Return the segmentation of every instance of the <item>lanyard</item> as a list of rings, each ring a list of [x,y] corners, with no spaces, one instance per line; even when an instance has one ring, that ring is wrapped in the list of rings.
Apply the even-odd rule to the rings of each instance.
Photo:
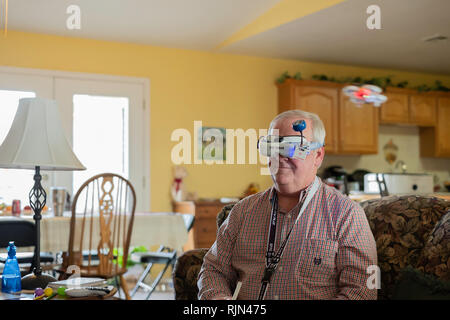
[[[280,260],[285,247],[290,236],[299,219],[318,189],[319,187],[319,179],[316,177],[313,184],[306,197],[301,207],[298,215],[296,220],[294,224],[289,231],[286,237],[275,254],[274,248],[276,233],[276,229],[278,210],[278,199],[276,191],[272,199],[272,206],[270,224],[269,230],[267,251],[266,258],[266,266],[264,270],[264,274],[262,280],[261,288],[259,293],[258,300],[263,300],[265,296],[266,292],[272,276],[276,269]]]

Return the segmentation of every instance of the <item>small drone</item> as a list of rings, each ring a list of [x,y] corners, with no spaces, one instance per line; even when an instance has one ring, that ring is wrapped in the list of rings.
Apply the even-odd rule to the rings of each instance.
[[[382,90],[380,87],[373,85],[363,85],[360,87],[354,85],[350,85],[343,88],[342,90],[345,95],[349,96],[351,101],[357,105],[367,104],[368,103],[372,103],[375,107],[379,107],[383,103],[387,101],[387,97],[381,94]]]

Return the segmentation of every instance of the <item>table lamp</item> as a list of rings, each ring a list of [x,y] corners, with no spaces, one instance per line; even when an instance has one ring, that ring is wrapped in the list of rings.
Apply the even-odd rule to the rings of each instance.
[[[46,193],[41,184],[41,177],[40,170],[63,171],[82,170],[86,169],[77,158],[66,138],[63,130],[57,105],[54,100],[39,98],[21,98],[12,125],[4,141],[0,147],[0,168],[21,169],[28,169],[35,170],[34,179],[34,185],[29,194],[30,206],[34,212],[36,235],[35,257],[36,265],[32,273],[24,276],[22,280],[22,289],[32,290],[38,287],[45,288],[49,282],[56,281],[54,277],[42,273],[40,262],[40,228],[41,212],[46,203]]]

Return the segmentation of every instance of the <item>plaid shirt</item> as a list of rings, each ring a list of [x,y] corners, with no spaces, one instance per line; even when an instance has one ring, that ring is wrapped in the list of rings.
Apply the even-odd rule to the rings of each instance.
[[[367,288],[366,282],[370,274],[366,272],[368,266],[377,264],[376,245],[363,209],[357,204],[334,189],[321,182],[319,188],[295,226],[284,250],[282,257],[267,289],[266,299],[377,299],[377,290]],[[198,277],[199,299],[210,299],[215,297],[232,296],[237,282],[241,280],[242,286],[237,299],[252,300],[257,299],[265,266],[271,207],[271,199],[275,190],[273,186],[265,191],[248,197],[237,203],[217,232],[217,239],[206,255]],[[300,196],[299,202],[289,213],[279,212],[276,230],[275,253],[295,222],[300,208],[311,185]]]

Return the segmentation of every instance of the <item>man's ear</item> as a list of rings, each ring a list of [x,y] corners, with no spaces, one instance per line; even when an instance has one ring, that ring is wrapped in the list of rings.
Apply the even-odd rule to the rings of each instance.
[[[322,148],[316,149],[314,159],[314,165],[317,170],[321,165],[323,161],[325,153],[324,147],[320,147]]]

